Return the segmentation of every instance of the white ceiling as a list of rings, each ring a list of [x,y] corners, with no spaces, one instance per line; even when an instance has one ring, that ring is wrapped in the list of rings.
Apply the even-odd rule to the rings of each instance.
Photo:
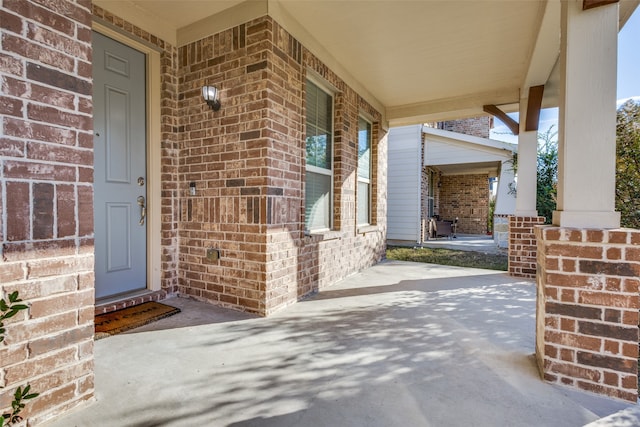
[[[96,4],[171,42],[179,45],[206,35],[203,31],[219,31],[221,25],[234,25],[234,19],[246,19],[249,8],[266,11],[306,46],[338,72],[351,85],[365,92],[370,102],[384,109],[391,124],[405,124],[464,117],[481,114],[483,104],[517,104],[520,88],[532,84],[546,83],[556,62],[559,45],[559,0],[449,0],[445,1],[431,0],[341,0],[254,0],[247,2],[240,0],[93,0]],[[624,23],[637,5],[639,0],[620,1],[621,19]]]

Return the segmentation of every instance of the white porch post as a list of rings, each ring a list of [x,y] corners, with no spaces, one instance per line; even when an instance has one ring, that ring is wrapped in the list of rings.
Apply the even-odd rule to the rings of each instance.
[[[525,131],[528,98],[520,98],[519,119],[518,151],[517,186],[516,208],[515,215],[525,217],[533,217],[537,216],[536,202],[537,174],[537,131]],[[528,88],[523,88],[521,96],[527,93]]]
[[[615,210],[615,172],[616,102],[618,7],[617,3],[582,11],[583,0],[567,0],[562,2],[561,29],[561,71],[559,117],[558,186],[558,198],[557,209],[553,217],[553,224],[564,227],[618,228],[620,224],[620,215]]]
[[[548,381],[638,403],[638,308],[640,304],[637,279],[640,263],[637,254],[640,237],[640,230],[619,229],[620,215],[615,210],[615,119],[618,4],[589,2],[590,7],[583,11],[584,0],[563,0],[561,4],[561,65],[559,147],[558,206],[553,218],[554,226],[536,227],[538,262],[537,276],[536,355],[540,371]]]

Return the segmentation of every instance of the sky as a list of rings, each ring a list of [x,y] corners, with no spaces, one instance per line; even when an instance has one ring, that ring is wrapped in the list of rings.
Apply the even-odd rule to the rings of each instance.
[[[633,97],[640,97],[640,7],[638,7],[632,16],[619,33],[618,42],[617,97],[619,105],[626,100]],[[493,139],[501,140],[513,143],[517,143],[517,136],[512,135],[506,126],[499,120],[495,118],[495,127],[491,131],[490,137]],[[541,110],[539,131],[544,132],[552,125],[557,125],[557,119],[558,111],[557,108]],[[517,113],[512,116],[517,120]]]

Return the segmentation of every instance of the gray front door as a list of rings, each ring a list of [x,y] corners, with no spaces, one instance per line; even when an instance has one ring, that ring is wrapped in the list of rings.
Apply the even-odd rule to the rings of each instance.
[[[147,230],[146,211],[146,72],[145,67],[146,59],[144,54],[98,33],[93,32],[93,43],[94,169],[94,198],[96,298],[102,298],[147,288],[147,256],[146,237]]]

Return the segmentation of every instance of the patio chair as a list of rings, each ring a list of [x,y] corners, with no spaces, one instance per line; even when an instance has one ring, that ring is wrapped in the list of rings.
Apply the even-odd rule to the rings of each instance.
[[[452,223],[448,221],[435,221],[435,237],[446,237],[450,239],[452,235]]]

